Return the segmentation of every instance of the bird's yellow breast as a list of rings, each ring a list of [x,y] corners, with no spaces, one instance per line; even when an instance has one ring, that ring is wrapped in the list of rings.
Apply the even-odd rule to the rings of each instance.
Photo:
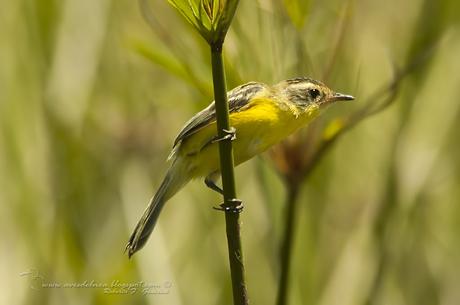
[[[300,110],[296,107],[280,103],[267,98],[259,98],[254,100],[249,104],[239,111],[230,114],[230,125],[236,129],[236,138],[233,142],[234,159],[236,165],[243,163],[254,156],[263,152],[300,128],[305,125],[319,113],[318,107],[312,106],[306,110]],[[194,177],[204,176],[219,169],[218,143],[209,144],[209,141],[217,135],[216,123],[215,121],[188,138],[181,145],[179,152],[179,156],[186,158],[190,165],[189,169]]]

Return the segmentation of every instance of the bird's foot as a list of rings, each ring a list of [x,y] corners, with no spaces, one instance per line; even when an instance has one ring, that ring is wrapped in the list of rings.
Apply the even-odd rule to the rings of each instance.
[[[219,142],[228,140],[232,141],[236,139],[236,130],[234,127],[230,127],[228,130],[226,129],[221,130],[223,131],[224,135],[220,137],[217,136],[211,140],[212,145],[213,144]]]
[[[219,207],[212,207],[216,210],[233,213],[241,213],[244,207],[243,202],[239,199],[233,198],[235,199],[228,200],[228,202],[225,202],[219,205]]]

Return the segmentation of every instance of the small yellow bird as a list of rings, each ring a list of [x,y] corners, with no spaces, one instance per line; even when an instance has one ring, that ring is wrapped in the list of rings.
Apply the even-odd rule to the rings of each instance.
[[[306,126],[325,108],[336,101],[353,100],[353,96],[336,93],[320,82],[306,77],[300,77],[286,80],[272,86],[256,82],[251,82],[240,86],[228,92],[229,114],[230,124],[234,133],[233,146],[235,166],[240,164],[265,151],[300,128]],[[215,104],[213,103],[190,119],[181,130],[174,142],[172,151],[168,158],[170,166],[164,179],[156,194],[151,200],[130,238],[126,247],[129,257],[143,247],[153,230],[164,204],[193,178],[205,177],[205,182],[207,186],[216,191],[222,191],[216,184],[220,172],[216,118]]]

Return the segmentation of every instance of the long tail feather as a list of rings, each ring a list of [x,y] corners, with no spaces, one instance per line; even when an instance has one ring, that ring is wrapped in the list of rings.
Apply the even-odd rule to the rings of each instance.
[[[130,257],[144,246],[152,232],[154,228],[163,207],[167,201],[169,199],[183,187],[190,179],[182,169],[183,165],[180,159],[174,160],[157,192],[149,203],[141,218],[137,224],[127,244],[126,249],[128,252],[128,256]]]

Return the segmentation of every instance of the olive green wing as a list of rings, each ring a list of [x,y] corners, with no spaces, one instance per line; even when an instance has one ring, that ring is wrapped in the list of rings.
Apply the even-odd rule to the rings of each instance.
[[[215,102],[212,102],[209,106],[198,113],[188,121],[179,133],[174,142],[173,149],[189,137],[216,120],[216,115]],[[237,112],[247,105],[250,100],[258,93],[267,88],[267,85],[261,83],[251,82],[235,88],[227,93],[227,95],[229,106],[229,112],[232,113]]]

